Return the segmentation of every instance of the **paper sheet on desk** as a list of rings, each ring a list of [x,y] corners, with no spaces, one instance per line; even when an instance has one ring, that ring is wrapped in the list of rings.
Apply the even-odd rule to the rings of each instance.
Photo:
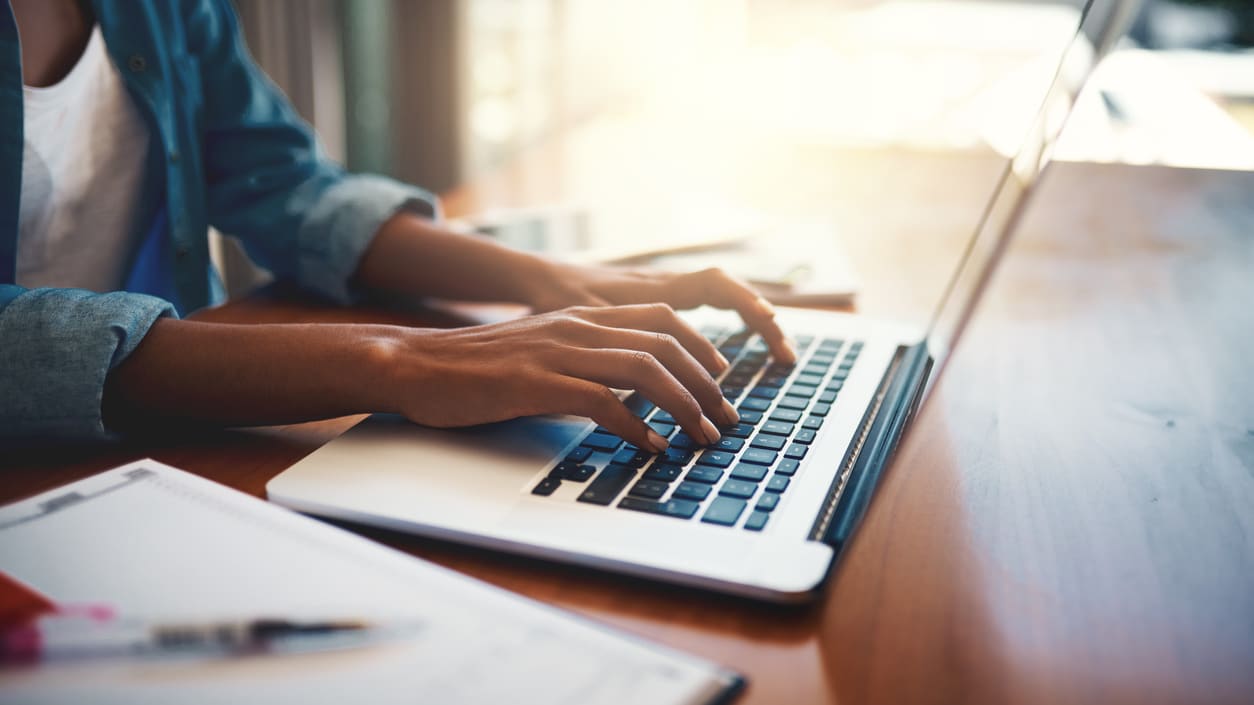
[[[337,616],[417,621],[421,626],[411,638],[384,641],[346,650],[227,659],[50,664],[23,670],[0,670],[0,703],[182,703],[189,702],[346,703],[708,703],[734,681],[734,676],[706,662],[618,635],[546,607],[171,468],[145,460],[0,510],[0,568],[59,602],[110,602],[124,614],[155,619],[274,615],[315,618]],[[41,511],[40,504],[76,491],[82,498],[52,512]]]

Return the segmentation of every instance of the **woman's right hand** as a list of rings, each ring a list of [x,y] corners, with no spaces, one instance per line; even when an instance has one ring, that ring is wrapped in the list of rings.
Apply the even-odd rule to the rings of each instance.
[[[395,328],[374,347],[386,384],[380,391],[388,400],[380,403],[422,425],[438,427],[464,426],[540,414],[564,413],[586,416],[637,447],[661,452],[667,442],[627,408],[612,389],[636,390],[673,416],[686,433],[699,444],[713,444],[720,436],[717,426],[735,424],[739,418],[713,378],[729,365],[715,347],[663,303],[606,307],[575,307],[491,325],[444,330]]]

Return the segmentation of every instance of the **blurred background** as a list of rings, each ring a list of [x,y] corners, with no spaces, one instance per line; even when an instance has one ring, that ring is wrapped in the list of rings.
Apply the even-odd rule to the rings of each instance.
[[[387,174],[441,193],[454,224],[491,233],[516,246],[603,262],[650,252],[649,264],[688,270],[716,264],[750,280],[778,303],[852,304],[869,313],[926,321],[1024,133],[1078,23],[1080,0],[235,0],[253,54],[320,134],[329,154],[354,170]],[[1119,36],[1089,36],[1093,45],[1112,48],[1081,96],[1053,156],[1063,160],[1254,170],[1254,0],[1114,0],[1100,4],[1110,25],[1129,29]],[[229,292],[239,295],[262,280],[229,240],[217,253]],[[661,260],[655,254],[675,246],[700,252]]]
[[[861,57],[857,68],[831,51],[841,30],[832,24],[833,7],[880,5],[872,0],[639,0],[627,3],[598,0],[235,0],[251,47],[257,59],[319,131],[330,154],[353,169],[385,173],[442,191],[493,168],[545,137],[613,111],[708,87],[711,80],[736,85],[746,102],[764,103],[781,77],[793,87],[823,88],[837,114],[842,91],[833,86],[842,69],[898,70],[908,60],[884,54]],[[1226,138],[1236,125],[1254,126],[1254,3],[1250,0],[1149,0],[1139,3],[1129,36],[1119,48],[1135,58],[1115,57],[1119,74],[1101,82],[1114,123],[1087,145],[1089,159],[1236,167],[1251,154],[1227,144],[1218,148],[1204,144],[1219,123]],[[931,68],[949,79],[920,81],[919,90],[961,90],[971,71],[960,62]],[[948,30],[956,42],[993,44],[1006,39],[958,25]],[[1024,14],[1020,35],[1029,43],[1039,35],[1039,15]],[[790,129],[805,130],[840,116],[817,113]],[[1190,91],[1207,102],[1180,106],[1177,93]],[[1170,100],[1143,95],[1165,90]],[[932,32],[925,39],[934,43],[943,32]],[[765,73],[775,80],[755,83]]]

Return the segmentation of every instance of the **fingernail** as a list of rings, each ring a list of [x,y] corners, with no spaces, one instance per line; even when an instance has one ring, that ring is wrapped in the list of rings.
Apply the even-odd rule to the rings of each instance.
[[[728,425],[736,424],[739,420],[739,416],[736,410],[728,400],[723,399],[722,411]]]
[[[648,440],[653,449],[657,453],[663,453],[668,447],[668,441],[659,434],[651,429],[647,433]]]
[[[701,422],[702,430],[706,437],[706,445],[711,445],[715,443],[721,438],[721,434],[716,426],[707,418],[703,416]]]
[[[776,312],[774,306],[768,301],[765,298],[759,297],[756,302],[757,307],[762,314],[769,316],[774,316]]]
[[[730,363],[724,355],[720,352],[716,351],[718,366],[717,373],[721,373],[725,371],[730,367]]]

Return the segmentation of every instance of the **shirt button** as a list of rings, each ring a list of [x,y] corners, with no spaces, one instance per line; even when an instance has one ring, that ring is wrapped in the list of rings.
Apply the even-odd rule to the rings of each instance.
[[[128,58],[127,65],[130,70],[135,73],[140,73],[146,70],[146,60],[141,54],[133,54]]]

